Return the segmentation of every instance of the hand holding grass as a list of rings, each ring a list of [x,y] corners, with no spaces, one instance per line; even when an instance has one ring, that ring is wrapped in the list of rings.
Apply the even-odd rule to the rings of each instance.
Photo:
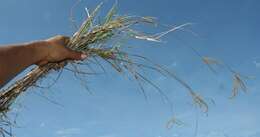
[[[48,63],[53,63],[62,61],[67,60],[82,60],[86,58],[87,57],[86,55],[79,52],[74,51],[65,47],[69,42],[70,40],[70,38],[65,36],[57,36],[53,37],[44,41],[43,44],[38,46],[39,51],[40,49],[39,54],[41,54],[42,55],[40,61],[39,61],[36,63],[37,65],[42,66]]]
[[[200,107],[204,112],[208,112],[208,105],[200,95],[195,92],[191,86],[180,78],[173,72],[160,65],[154,63],[150,59],[134,53],[128,53],[129,46],[126,47],[124,41],[132,38],[137,39],[154,42],[161,42],[161,38],[171,32],[179,30],[185,30],[182,28],[191,24],[188,23],[171,28],[167,31],[154,34],[150,34],[136,30],[136,25],[145,24],[149,24],[155,26],[159,25],[153,17],[127,16],[116,15],[116,3],[103,19],[96,21],[95,19],[99,10],[103,4],[101,3],[89,14],[87,9],[88,17],[79,28],[79,29],[70,39],[63,36],[58,36],[45,40],[18,46],[11,46],[0,48],[0,87],[2,83],[1,79],[6,81],[11,78],[5,78],[6,74],[13,76],[25,68],[33,64],[37,64],[39,66],[32,69],[28,74],[5,89],[0,94],[0,136],[6,134],[13,135],[7,131],[13,125],[9,121],[8,117],[6,117],[17,97],[32,87],[41,87],[39,81],[44,78],[53,71],[66,70],[73,72],[76,78],[81,74],[84,76],[96,74],[95,70],[91,69],[92,64],[93,65],[105,72],[106,68],[103,67],[102,63],[107,63],[120,74],[126,74],[132,77],[136,82],[140,88],[142,93],[146,98],[146,92],[143,86],[144,84],[148,84],[156,90],[165,102],[171,104],[171,101],[165,93],[152,81],[143,74],[146,71],[155,71],[163,76],[173,78],[185,88],[191,96],[196,106]],[[237,95],[239,89],[245,91],[247,90],[245,85],[241,78],[241,75],[228,66],[212,58],[203,56],[192,47],[189,48],[202,59],[213,72],[215,72],[213,65],[221,65],[226,67],[234,76],[233,96]],[[68,60],[79,60],[87,58],[86,54],[88,55],[88,59],[83,62],[65,61]],[[175,118],[169,121],[170,126],[174,123],[178,123]],[[86,65],[87,69],[87,73],[79,68]]]
[[[81,60],[86,58],[87,56],[86,55],[79,52],[76,52],[71,50],[67,48],[66,47],[70,39],[68,37],[62,36],[56,36],[49,39],[41,41],[37,41],[23,44],[18,44],[0,47],[0,52],[0,87],[2,86],[19,73],[26,68],[34,64],[41,66],[42,66],[48,63],[53,63],[60,62],[66,60]]]

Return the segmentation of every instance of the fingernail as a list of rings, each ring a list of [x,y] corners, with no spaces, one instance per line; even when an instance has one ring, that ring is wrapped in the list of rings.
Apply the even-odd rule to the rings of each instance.
[[[81,54],[81,59],[86,59],[87,57],[87,55],[85,54]]]

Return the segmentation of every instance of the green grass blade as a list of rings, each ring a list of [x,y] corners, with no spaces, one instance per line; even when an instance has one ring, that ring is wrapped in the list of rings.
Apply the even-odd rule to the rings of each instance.
[[[115,14],[116,14],[117,10],[117,1],[110,10],[107,15],[106,15],[104,24],[109,23],[112,19]]]
[[[104,2],[100,3],[90,15],[86,21],[82,26],[80,30],[80,31],[79,35],[83,34],[88,31],[93,22],[93,21],[101,7],[102,7],[103,3]]]

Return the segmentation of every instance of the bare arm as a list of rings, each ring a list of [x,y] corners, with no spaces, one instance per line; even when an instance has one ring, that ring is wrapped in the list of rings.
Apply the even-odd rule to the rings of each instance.
[[[69,38],[62,36],[57,36],[46,40],[33,42],[29,43],[12,45],[2,46],[0,48],[0,88],[6,83],[26,68],[34,64],[41,65],[39,66],[46,64],[50,62],[58,62],[69,59],[76,60],[80,60],[86,58],[86,55],[70,50],[64,47],[69,42]]]

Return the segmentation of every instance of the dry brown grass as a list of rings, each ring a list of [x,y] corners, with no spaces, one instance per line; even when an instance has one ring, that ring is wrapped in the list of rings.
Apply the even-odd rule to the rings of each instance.
[[[157,64],[155,64],[150,60],[140,55],[132,54],[124,50],[124,46],[119,41],[123,39],[131,39],[131,38],[154,42],[161,42],[161,38],[171,32],[181,29],[191,23],[185,24],[171,28],[167,31],[151,35],[147,35],[143,32],[135,30],[133,26],[142,24],[146,25],[148,24],[153,26],[157,23],[155,19],[151,17],[127,16],[122,16],[116,15],[116,6],[115,4],[100,23],[98,23],[94,20],[102,5],[102,3],[89,13],[87,18],[79,29],[71,38],[71,40],[67,47],[73,50],[86,53],[89,57],[88,59],[82,62],[66,61],[59,63],[50,63],[42,67],[36,67],[33,69],[25,76],[4,90],[0,94],[0,133],[2,136],[7,135],[11,136],[12,135],[7,128],[12,125],[7,116],[7,114],[18,96],[32,87],[39,87],[36,82],[46,77],[52,72],[64,69],[74,72],[77,75],[84,75],[97,74],[93,71],[85,72],[81,70],[76,66],[83,65],[88,66],[92,64],[98,65],[102,70],[106,70],[100,62],[102,60],[110,65],[121,74],[123,72],[128,72],[136,81],[145,97],[146,95],[144,87],[143,89],[143,84],[148,84],[155,88],[163,99],[169,103],[170,101],[163,91],[157,85],[147,78],[141,73],[144,70],[152,70],[164,76],[173,78],[186,88],[197,106],[199,106],[204,112],[208,112],[208,106],[201,96],[198,95],[191,87],[191,86],[181,79],[174,73]],[[233,97],[237,94],[239,87],[246,91],[245,85],[239,75],[234,75],[234,82]],[[201,56],[203,61],[207,64],[212,71],[216,71],[210,66],[220,64],[218,61],[212,58]],[[72,66],[74,69],[67,68],[68,65]],[[175,119],[171,121],[177,122]]]

